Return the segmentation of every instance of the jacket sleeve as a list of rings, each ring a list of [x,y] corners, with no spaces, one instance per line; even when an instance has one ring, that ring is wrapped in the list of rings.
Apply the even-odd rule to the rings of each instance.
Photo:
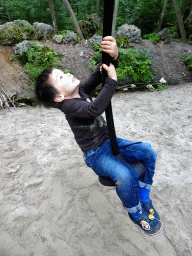
[[[90,95],[93,90],[102,83],[102,75],[100,71],[100,69],[101,63],[100,63],[95,70],[85,81],[81,83],[80,88],[82,90],[87,94]],[[117,60],[115,60],[111,58],[110,61],[115,67],[116,69],[118,66],[118,62],[120,55],[120,53],[119,52]]]
[[[101,63],[100,63],[95,70],[85,81],[80,84],[80,90],[85,91],[83,92],[87,94],[90,95],[93,90],[102,83],[102,75],[99,69],[100,69]]]
[[[88,102],[84,100],[80,99],[69,99],[64,100],[61,106],[61,111],[63,111],[68,117],[89,118],[93,118],[98,116],[102,114],[106,109],[113,95],[118,82],[112,79],[108,78],[106,78],[106,82],[104,86],[99,94],[95,99],[93,102]]]

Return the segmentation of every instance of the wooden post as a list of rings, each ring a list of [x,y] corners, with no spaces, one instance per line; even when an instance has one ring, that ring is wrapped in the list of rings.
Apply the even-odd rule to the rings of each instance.
[[[185,42],[187,41],[185,32],[183,20],[181,14],[181,12],[177,3],[177,0],[172,0],[174,7],[177,17],[179,25],[181,35],[183,43],[184,42]]]
[[[164,4],[163,7],[159,21],[157,31],[157,33],[160,32],[160,31],[162,24],[165,12],[168,0],[164,0]]]

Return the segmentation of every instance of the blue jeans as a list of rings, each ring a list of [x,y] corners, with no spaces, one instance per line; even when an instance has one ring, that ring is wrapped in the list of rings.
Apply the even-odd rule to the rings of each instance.
[[[101,146],[94,150],[90,151],[84,155],[84,159],[87,165],[88,166],[93,169],[96,174],[100,176],[105,176],[111,178],[116,184],[116,191],[123,204],[123,205],[128,212],[136,212],[142,209],[139,199],[139,192],[140,188],[146,188],[150,190],[152,185],[155,167],[157,153],[154,151],[149,143],[137,142],[132,142],[121,138],[117,138],[117,141],[120,153],[122,155],[126,162],[120,161],[117,157],[113,156],[110,145],[110,141],[106,140]],[[145,166],[145,170],[143,174],[139,177],[137,173],[131,166],[129,163],[134,163],[136,162],[141,162]]]

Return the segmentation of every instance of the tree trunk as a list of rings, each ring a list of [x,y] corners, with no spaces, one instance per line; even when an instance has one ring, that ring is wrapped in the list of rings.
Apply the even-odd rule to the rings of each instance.
[[[186,40],[186,36],[184,26],[183,20],[181,14],[181,12],[178,6],[177,1],[178,0],[172,0],[173,2],[174,7],[177,17],[179,25],[181,35],[183,43],[184,42],[188,41]]]
[[[159,21],[158,28],[157,29],[157,33],[160,32],[160,31],[162,24],[165,12],[168,0],[164,0],[164,4],[163,7]]]
[[[186,19],[184,23],[186,23],[190,18],[191,16],[192,18],[192,9],[189,15]]]
[[[112,36],[116,37],[115,36],[116,23],[118,10],[119,0],[115,0],[115,5],[113,15],[112,31]]]
[[[56,21],[54,9],[52,0],[49,0],[49,5],[51,13],[52,21],[54,30],[56,34],[58,33],[58,29]]]
[[[76,33],[80,36],[81,40],[85,39],[84,38],[80,28],[77,20],[73,11],[69,2],[67,1],[69,0],[62,0],[69,13],[73,23]]]

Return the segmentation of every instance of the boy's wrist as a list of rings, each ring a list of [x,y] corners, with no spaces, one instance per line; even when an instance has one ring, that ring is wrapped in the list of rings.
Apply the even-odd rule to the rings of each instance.
[[[118,50],[117,50],[114,57],[113,56],[113,60],[115,60],[115,61],[119,59],[120,54]]]

